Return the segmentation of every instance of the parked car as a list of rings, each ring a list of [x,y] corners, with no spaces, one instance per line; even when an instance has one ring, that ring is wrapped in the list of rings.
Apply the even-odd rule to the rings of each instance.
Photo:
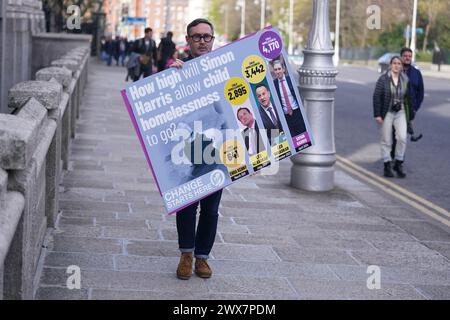
[[[399,56],[399,54],[398,53],[388,52],[381,56],[378,60],[378,71],[379,73],[383,73],[389,69],[390,61],[394,56]]]

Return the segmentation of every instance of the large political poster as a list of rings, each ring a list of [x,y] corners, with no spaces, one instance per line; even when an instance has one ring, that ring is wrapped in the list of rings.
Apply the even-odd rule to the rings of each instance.
[[[185,63],[182,69],[171,68],[133,83],[122,91],[122,95],[165,205],[169,213],[174,213],[214,192],[269,166],[275,162],[289,157],[312,145],[313,141],[293,72],[288,62],[282,39],[275,28],[267,28]]]

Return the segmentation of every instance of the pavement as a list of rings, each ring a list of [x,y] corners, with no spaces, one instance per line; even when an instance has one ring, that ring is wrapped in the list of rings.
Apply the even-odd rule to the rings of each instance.
[[[120,95],[126,73],[124,68],[104,66],[92,60],[89,71],[89,84],[84,97],[71,150],[70,169],[64,174],[60,192],[60,210],[56,228],[50,231],[46,241],[45,259],[41,262],[39,284],[35,299],[231,299],[235,300],[260,299],[450,299],[450,232],[442,225],[430,220],[420,212],[380,190],[363,183],[340,169],[336,169],[336,188],[331,192],[315,193],[293,189],[289,185],[291,161],[284,160],[277,175],[268,176],[258,175],[244,179],[225,189],[221,203],[218,232],[210,261],[214,273],[211,279],[201,279],[194,275],[189,281],[177,280],[175,273],[179,258],[175,217],[166,215],[162,202]],[[70,290],[66,285],[71,274],[68,266],[78,266],[81,271],[81,288]],[[371,267],[379,266],[380,288],[373,289]]]
[[[439,79],[446,79],[450,80],[450,73],[449,71],[445,71],[427,70],[421,70],[423,76],[425,77],[429,77]]]

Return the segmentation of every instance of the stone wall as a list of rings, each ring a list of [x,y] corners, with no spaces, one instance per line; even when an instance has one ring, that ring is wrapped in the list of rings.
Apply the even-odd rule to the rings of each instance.
[[[50,62],[48,67],[38,70],[34,76],[36,80],[19,82],[8,91],[8,107],[12,110],[11,114],[0,114],[0,278],[0,299],[33,299],[35,291],[33,283],[38,272],[38,265],[47,229],[54,226],[58,211],[58,189],[62,170],[68,169],[68,153],[71,140],[74,136],[76,120],[83,91],[87,82],[88,62],[90,50],[89,41],[87,44],[70,50],[65,54]]]
[[[14,84],[31,79],[32,73],[31,63],[33,55],[32,45],[33,47],[32,37],[37,34],[45,31],[45,18],[42,9],[42,2],[38,0],[0,0],[0,113],[4,113],[8,111],[7,104],[7,92]]]
[[[32,41],[32,46],[33,50],[31,71],[34,76],[36,71],[46,66],[50,65],[51,61],[55,60],[71,50],[81,46],[84,46],[91,41],[92,36],[89,35],[58,33],[40,33],[33,36]]]

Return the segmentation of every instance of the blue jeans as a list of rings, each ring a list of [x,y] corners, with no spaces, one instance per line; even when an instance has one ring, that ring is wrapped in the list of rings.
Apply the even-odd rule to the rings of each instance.
[[[218,217],[218,209],[222,193],[222,189],[197,202],[177,212],[176,217],[179,247],[181,252],[194,252],[195,257],[207,259],[214,243],[217,229]],[[200,202],[200,215],[197,230],[195,230],[196,223],[197,207]]]
[[[113,56],[109,54],[108,53],[106,61],[107,65],[107,66],[111,66],[112,62],[112,60]]]

